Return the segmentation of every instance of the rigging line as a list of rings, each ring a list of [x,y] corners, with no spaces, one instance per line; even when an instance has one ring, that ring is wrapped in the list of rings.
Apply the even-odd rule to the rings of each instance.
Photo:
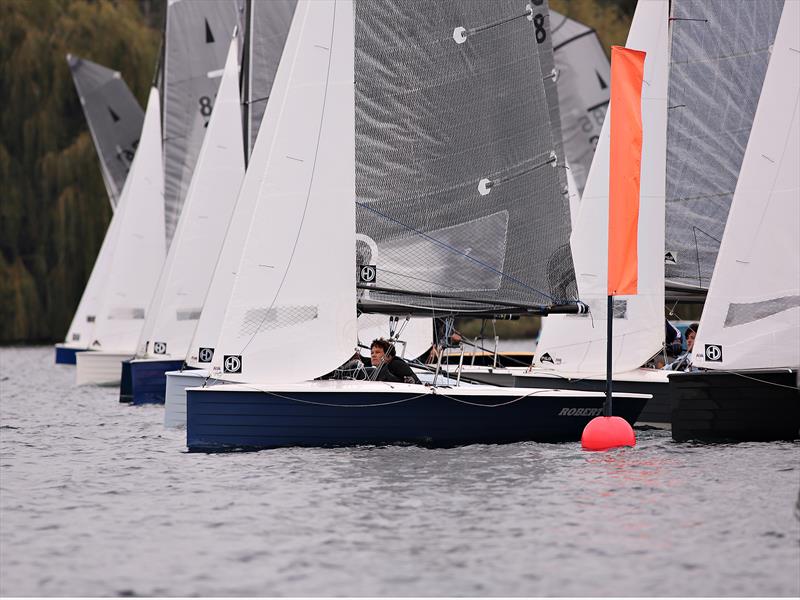
[[[697,230],[704,234],[708,237],[714,240],[721,245],[721,241],[715,238],[697,226],[693,225],[692,227],[696,253],[696,259],[698,271],[698,286],[702,288],[702,280],[700,259],[699,252],[699,246],[697,238]]]
[[[468,37],[474,34],[479,33],[503,24],[508,23],[515,20],[523,17],[527,17],[532,14],[532,11],[526,10],[525,12],[519,15],[500,20],[489,24],[473,28],[468,29],[465,34]]]
[[[369,206],[363,202],[356,201],[356,205],[361,207],[397,224],[447,250],[450,252],[463,257],[525,288],[551,300],[551,302],[556,300],[548,294],[536,289],[513,277],[451,246],[431,236]]]
[[[734,375],[763,384],[770,385],[776,387],[789,389],[794,390],[798,390],[797,386],[793,386],[771,382],[751,376],[746,375],[735,371],[731,371],[720,369],[714,369],[709,371],[717,372],[721,372]],[[791,369],[788,370],[791,372]]]
[[[495,179],[490,179],[490,184],[486,187],[492,188],[498,185],[515,180],[516,179],[533,171],[549,164],[555,166],[559,166],[557,162],[557,157],[553,151],[546,162],[544,162],[523,170],[515,174],[510,175],[506,177],[499,177]]]
[[[314,152],[314,159],[311,166],[311,173],[302,214],[297,232],[287,265],[269,308],[265,311],[261,321],[255,331],[239,353],[241,356],[247,348],[261,330],[277,300],[288,275],[299,242],[308,208],[310,194],[316,174],[316,165],[318,157],[323,125],[328,98],[327,93],[329,85],[333,51],[333,40],[336,23],[336,3],[333,3],[333,17],[331,27],[326,76],[322,107],[320,115],[316,144]]]

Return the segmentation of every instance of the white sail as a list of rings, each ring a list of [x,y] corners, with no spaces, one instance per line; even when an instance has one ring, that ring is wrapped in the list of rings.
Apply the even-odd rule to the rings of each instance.
[[[90,347],[101,350],[133,352],[144,322],[146,308],[149,303],[165,258],[163,185],[159,96],[154,87],[150,92],[140,142],[114,218],[116,222],[110,230],[115,229],[107,279],[101,287],[103,298],[97,314]]]
[[[69,328],[65,341],[69,345],[87,349],[93,340],[97,315],[102,303],[109,275],[119,230],[119,224],[123,218],[121,210],[116,210],[112,217],[90,275]],[[129,186],[128,179],[124,185],[120,199],[125,196],[125,189]]]
[[[550,18],[555,64],[558,73],[557,84],[565,156],[570,168],[566,173],[572,177],[579,198],[584,188],[610,98],[610,64],[601,43],[594,30],[551,9]],[[574,201],[571,195],[570,204]]]
[[[317,377],[337,367],[352,354],[357,338],[354,280],[355,265],[354,98],[354,53],[352,1],[340,0],[333,2],[299,1],[261,128],[272,133],[265,166],[251,161],[250,168],[263,169],[264,177],[258,192],[258,199],[212,365],[214,372],[229,380],[253,382],[300,381]]]
[[[137,356],[148,356],[184,358],[196,326],[244,174],[244,147],[239,92],[238,43],[235,37],[231,43],[215,104],[173,240],[139,340]]]
[[[662,347],[664,334],[664,263],[663,259],[668,53],[668,0],[654,0],[638,4],[626,46],[647,52],[642,93],[642,118],[643,136],[638,247],[639,273],[639,295],[622,297],[616,300],[613,348],[613,368],[615,372],[628,371],[639,367]],[[576,225],[570,238],[580,298],[590,306],[591,315],[553,315],[543,319],[543,334],[536,353],[535,367],[590,374],[604,372],[606,357],[606,322],[608,238],[609,140],[609,119],[605,120],[581,202]]]
[[[800,366],[800,167],[800,5],[800,1],[786,1],[781,18],[750,135],[694,347],[694,365],[710,369],[732,369],[794,367]]]

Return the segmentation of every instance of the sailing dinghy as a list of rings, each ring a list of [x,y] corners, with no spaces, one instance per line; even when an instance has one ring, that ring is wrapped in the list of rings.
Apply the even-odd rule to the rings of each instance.
[[[150,91],[139,147],[135,156],[118,205],[95,266],[102,268],[104,279],[97,290],[97,312],[94,316],[90,351],[78,353],[76,357],[76,380],[78,385],[85,384],[117,385],[120,380],[120,362],[134,354],[145,317],[146,308],[151,298],[165,258],[163,184],[159,98],[158,90],[154,88]]]
[[[231,42],[222,78],[192,179],[175,233],[139,339],[135,358],[124,363],[120,399],[135,404],[164,402],[166,380],[165,372],[180,368],[183,364],[228,226],[244,173],[244,146],[239,91],[238,41],[235,35]]]
[[[118,72],[73,55],[66,56],[100,163],[101,171],[112,209],[117,205],[139,141],[144,114],[139,104]],[[87,349],[91,338],[99,291],[103,289],[107,271],[106,261],[109,253],[100,251],[64,341],[55,346],[55,363],[60,364],[75,364],[75,353]],[[109,230],[106,235],[110,244],[114,234]]]
[[[578,311],[580,305],[566,291],[575,287],[568,245],[569,215],[563,193],[564,179],[557,162],[531,12],[512,1],[478,4],[411,2],[357,2],[299,2],[262,126],[272,132],[255,210],[212,363],[214,376],[234,383],[187,389],[187,444],[190,450],[388,443],[416,443],[436,446],[483,442],[578,439],[588,420],[602,412],[603,393],[469,386],[448,387],[372,381],[311,380],[337,368],[351,357],[357,337],[354,275],[358,276],[360,310],[399,314]],[[649,396],[622,393],[614,399],[620,415],[632,423]],[[533,233],[540,239],[537,254],[519,244]],[[354,197],[360,212],[357,232]]]
[[[800,363],[800,169],[800,1],[785,2],[757,108],[695,342],[693,364],[701,370],[669,375],[669,387],[673,397],[672,437],[676,440],[729,440],[763,441],[800,438],[800,392],[798,388],[798,367]]]

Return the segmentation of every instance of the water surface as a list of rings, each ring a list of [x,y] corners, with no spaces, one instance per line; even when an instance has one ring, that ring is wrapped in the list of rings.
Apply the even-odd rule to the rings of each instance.
[[[184,432],[163,429],[163,407],[118,405],[116,388],[74,387],[74,367],[53,365],[52,348],[0,348],[0,595],[154,595],[313,596],[317,595],[690,596],[800,596],[800,522],[794,513],[800,487],[800,444],[783,442],[728,445],[677,444],[662,431],[639,431],[637,448],[603,453],[584,453],[577,444],[520,444],[436,450],[407,447],[279,450],[218,455],[186,454]]]

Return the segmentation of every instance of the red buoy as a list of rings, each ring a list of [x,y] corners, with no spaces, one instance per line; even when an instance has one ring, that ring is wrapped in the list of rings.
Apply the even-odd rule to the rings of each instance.
[[[634,447],[636,442],[635,434],[630,424],[623,418],[616,416],[599,416],[592,419],[587,425],[582,434],[581,442],[584,449],[591,450],[605,450],[625,446]]]

